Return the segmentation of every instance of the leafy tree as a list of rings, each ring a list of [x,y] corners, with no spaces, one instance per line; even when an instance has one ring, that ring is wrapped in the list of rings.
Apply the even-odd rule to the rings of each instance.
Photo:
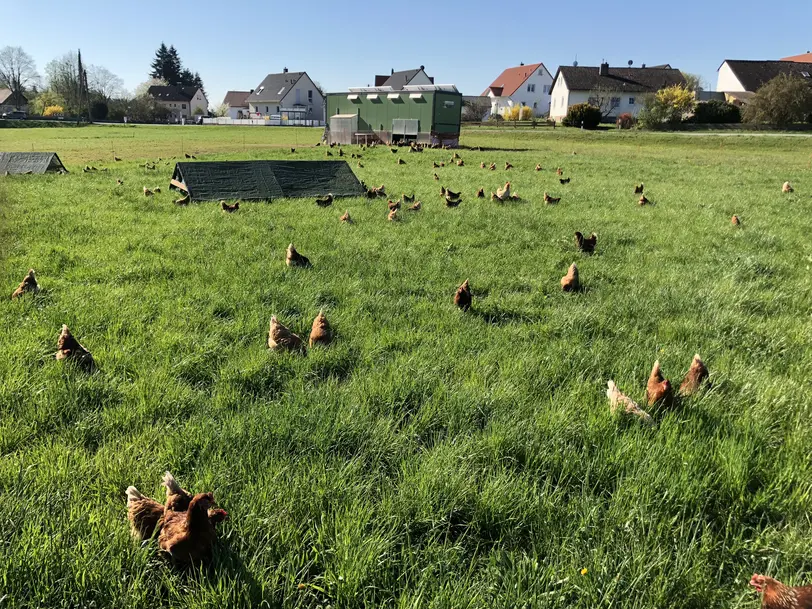
[[[705,87],[705,84],[701,76],[699,75],[686,72],[681,72],[682,75],[686,82],[685,88],[693,92],[703,91]]]
[[[44,115],[45,109],[49,107],[59,106],[63,109],[66,104],[64,98],[57,93],[49,89],[46,89],[37,95],[30,103],[31,113]]]
[[[584,129],[596,129],[599,125],[602,119],[602,110],[598,107],[587,103],[573,104],[568,110],[567,114],[562,122],[565,126],[574,127],[584,127]]]
[[[642,127],[648,129],[659,129],[680,123],[685,116],[693,112],[696,103],[694,93],[684,86],[679,84],[659,90],[655,94],[646,96],[643,107],[638,116],[638,124]]]
[[[0,50],[0,86],[10,89],[14,94],[14,106],[25,105],[22,96],[26,90],[34,89],[39,82],[39,78],[34,61],[21,47],[6,46]]]
[[[214,108],[214,116],[219,117],[224,117],[228,116],[229,107],[226,103],[222,103]]]
[[[103,120],[107,118],[109,112],[109,108],[106,102],[101,101],[97,101],[92,104],[90,112],[92,119]]]
[[[744,109],[744,121],[752,123],[759,123],[783,126],[806,120],[812,113],[812,87],[806,79],[793,75],[782,74],[763,85],[756,93]]]

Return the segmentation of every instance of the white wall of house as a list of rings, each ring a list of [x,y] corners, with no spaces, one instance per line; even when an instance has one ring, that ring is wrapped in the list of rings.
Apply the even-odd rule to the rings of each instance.
[[[300,105],[304,105],[307,110],[306,119],[324,121],[324,101],[322,96],[310,77],[305,73],[295,84],[285,96],[282,100],[282,107],[289,108]]]
[[[200,88],[189,102],[183,101],[168,101],[158,100],[159,105],[163,106],[169,111],[171,118],[175,119],[184,118],[192,118],[195,116],[194,112],[197,107],[201,108],[204,116],[208,114],[208,101]]]
[[[533,109],[534,116],[543,116],[550,110],[550,91],[552,87],[553,79],[549,72],[542,65],[519,87],[512,96],[495,96],[489,91],[488,95],[491,99],[491,113],[503,114],[514,106],[527,106]]]
[[[191,115],[195,115],[195,110],[199,107],[201,110],[203,115],[208,115],[208,101],[206,97],[203,93],[202,89],[198,89],[191,101],[189,105]]]
[[[228,106],[227,116],[232,119],[236,119],[245,117],[247,118],[249,112],[249,108],[246,104],[246,106]]]
[[[733,71],[725,61],[718,71],[716,91],[723,92],[741,92],[745,91],[743,86],[733,72]]]
[[[552,97],[550,117],[560,122],[566,115],[569,108],[574,105],[584,103],[590,103],[590,91],[569,91],[566,86],[561,75],[559,75]],[[617,106],[612,109],[608,116],[616,117],[627,112],[636,117],[642,108],[646,92],[618,92],[605,95],[610,98],[616,98]]]
[[[550,117],[558,121],[562,120],[566,115],[568,107],[571,105],[570,98],[571,93],[567,87],[565,80],[564,82],[563,74],[559,73],[551,96]]]

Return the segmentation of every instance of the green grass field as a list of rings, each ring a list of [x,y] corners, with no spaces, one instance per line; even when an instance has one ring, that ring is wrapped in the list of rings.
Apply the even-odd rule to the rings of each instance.
[[[167,188],[172,165],[148,172],[144,160],[194,153],[201,159],[290,158],[324,158],[317,130],[141,127],[0,130],[0,150],[56,150],[71,174],[0,178],[0,284],[10,294],[30,267],[36,268],[43,294],[0,305],[0,607],[405,607],[756,608],[759,600],[746,583],[756,571],[796,584],[812,580],[812,271],[812,143],[804,139],[569,132],[464,132],[462,155],[466,166],[441,168],[435,182],[431,161],[449,160],[450,152],[364,151],[358,178],[421,198],[424,210],[387,223],[386,200],[348,199],[321,210],[309,199],[243,204],[238,214],[223,214],[215,202],[176,207]],[[229,513],[211,569],[179,574],[128,535],[124,490],[130,484],[161,498],[160,477],[167,468],[191,491],[210,490]],[[650,409],[658,425],[647,428],[611,417],[605,393],[608,378],[641,404],[653,361],[678,385],[697,351],[711,370],[712,389],[667,409]],[[318,310],[324,309],[338,336],[332,346],[300,356],[268,352],[265,342],[271,314],[305,337]],[[90,377],[53,360],[62,323],[93,353],[101,371]],[[493,191],[508,178],[523,201],[504,205],[472,198],[477,187]],[[450,302],[457,286],[467,277],[474,293],[474,309],[463,315]],[[283,254],[289,241],[314,262],[311,270],[286,268]],[[585,291],[562,294],[558,281],[575,260]],[[599,234],[595,256],[577,253],[573,231]],[[439,196],[439,184],[464,192],[461,207],[447,210]],[[631,191],[641,180],[655,206],[639,207]],[[542,204],[544,191],[563,198],[557,207]],[[147,200],[141,187],[157,185],[163,193]],[[561,186],[553,170],[560,166],[573,182]],[[346,209],[356,221],[350,227],[337,220]],[[87,162],[111,171],[82,174]],[[496,172],[480,170],[479,161],[498,163]],[[784,180],[793,182],[795,194],[781,194]]]

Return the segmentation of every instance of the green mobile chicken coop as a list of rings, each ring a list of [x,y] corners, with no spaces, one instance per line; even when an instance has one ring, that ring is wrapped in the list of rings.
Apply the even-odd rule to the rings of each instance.
[[[462,96],[453,85],[407,85],[401,90],[394,90],[390,87],[375,87],[353,88],[345,93],[329,93],[326,99],[329,122],[329,142],[344,144],[370,143],[374,141],[388,142],[409,141],[455,146],[459,143],[461,116]]]

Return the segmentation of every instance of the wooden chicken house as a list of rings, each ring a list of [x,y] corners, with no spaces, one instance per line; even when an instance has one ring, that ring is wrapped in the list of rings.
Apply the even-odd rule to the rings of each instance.
[[[349,144],[363,144],[375,141],[384,142],[410,141],[455,146],[459,143],[462,101],[462,96],[454,85],[407,85],[401,90],[394,90],[391,86],[351,88],[348,92],[328,94],[326,100],[329,123],[328,141],[332,143]]]

